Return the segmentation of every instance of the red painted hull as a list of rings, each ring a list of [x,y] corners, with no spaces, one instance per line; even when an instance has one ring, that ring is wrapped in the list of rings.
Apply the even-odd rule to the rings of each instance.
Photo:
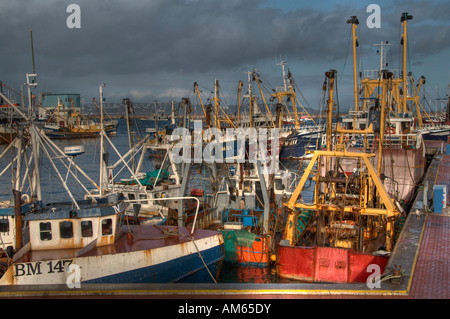
[[[364,283],[373,272],[371,271],[367,272],[367,267],[372,264],[377,264],[380,268],[382,274],[388,261],[388,257],[376,256],[371,254],[359,253],[348,249],[313,246],[312,247],[294,246],[279,246],[277,257],[277,272],[280,277],[307,282],[322,282],[345,283]]]

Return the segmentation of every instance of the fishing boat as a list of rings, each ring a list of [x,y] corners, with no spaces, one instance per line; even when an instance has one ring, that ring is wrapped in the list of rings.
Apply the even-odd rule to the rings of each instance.
[[[380,273],[384,271],[389,255],[393,248],[397,221],[402,216],[399,206],[391,199],[371,161],[375,154],[363,152],[354,152],[346,150],[342,142],[337,141],[333,148],[331,141],[332,129],[333,90],[336,71],[332,70],[325,73],[329,96],[328,100],[327,149],[323,151],[315,151],[307,167],[290,199],[285,205],[288,209],[288,216],[284,233],[277,250],[276,261],[276,269],[279,277],[310,282],[323,282],[344,283],[365,282],[370,274],[367,270],[369,265],[379,267]],[[315,184],[313,203],[305,203],[301,196],[304,186],[311,174]],[[356,159],[357,164],[349,176],[341,164],[346,159]],[[366,133],[370,132],[373,127],[368,127]]]
[[[130,223],[147,224],[178,224],[172,222],[178,218],[179,200],[167,201],[164,198],[181,196],[182,179],[178,170],[172,159],[170,144],[163,144],[155,145],[149,142],[148,135],[132,148],[115,163],[107,167],[107,174],[109,177],[104,186],[100,189],[92,191],[85,195],[85,198],[102,196],[102,194],[119,192],[134,204],[127,206],[126,217],[130,219]],[[146,148],[151,148],[165,153],[163,160],[158,169],[144,173],[142,170],[143,159],[147,153]],[[121,172],[124,168],[130,171],[130,178],[122,178],[118,181],[116,172]],[[141,157],[136,165],[132,157],[139,154]],[[125,165],[127,160],[131,165]]]
[[[16,221],[26,215],[34,212],[39,203],[30,199],[28,195],[24,194],[23,195],[17,191],[13,191],[13,197],[9,200],[0,202],[0,244],[1,242],[0,251],[0,273],[3,273],[6,269],[9,260],[13,255],[17,248],[29,241],[28,230],[28,226],[25,224],[20,224],[16,227],[17,223]]]
[[[73,157],[66,155],[22,113],[29,124],[29,132],[32,142],[32,163],[28,177],[34,176],[34,181],[31,181],[33,196],[40,203],[34,212],[22,217],[28,226],[29,241],[15,248],[13,256],[8,256],[8,267],[0,279],[0,285],[76,285],[84,283],[194,282],[216,282],[224,256],[223,237],[219,232],[177,226],[137,225],[127,224],[124,216],[126,205],[133,202],[124,198],[121,194],[111,193],[85,200],[76,200],[67,185],[66,180],[69,175],[78,181],[76,174],[69,169],[75,169],[80,173],[85,174],[74,162]],[[70,201],[43,202],[39,179],[39,164],[43,159],[42,154],[46,155],[52,166],[56,169],[51,156],[55,152],[59,154],[59,161],[69,161],[65,181],[59,170],[56,174],[70,197]],[[16,214],[16,237],[21,220],[21,214]],[[103,138],[107,135],[101,130],[101,148],[104,153]],[[102,155],[100,169],[100,173],[104,171],[105,160]],[[48,151],[43,145],[54,148]],[[174,199],[166,197],[167,201]]]
[[[46,135],[53,139],[67,139],[90,138],[98,137],[101,130],[101,125],[103,125],[103,129],[105,133],[111,136],[116,135],[118,124],[118,120],[113,120],[105,121],[101,124],[100,122],[85,118],[85,117],[73,108],[72,110],[64,109],[64,106],[58,97],[58,105],[56,111],[43,126]]]
[[[3,99],[0,102],[0,144],[8,144],[12,142],[17,136],[17,131],[19,130],[21,119],[14,111],[14,110],[11,106],[7,104],[3,104]],[[19,107],[19,105],[14,103],[15,107]]]
[[[375,153],[374,163],[377,163],[377,171],[384,176],[384,183],[388,193],[395,199],[404,203],[405,209],[411,204],[416,190],[424,174],[426,162],[425,155],[426,149],[423,136],[420,130],[421,122],[420,108],[417,104],[418,99],[410,97],[408,88],[412,86],[415,90],[416,86],[408,83],[406,63],[407,57],[407,21],[413,18],[405,12],[401,18],[403,30],[402,38],[403,50],[403,78],[398,77],[398,71],[382,69],[366,71],[360,82],[362,95],[358,95],[359,90],[356,78],[357,71],[356,64],[356,53],[357,40],[355,34],[358,22],[357,17],[352,17],[346,22],[352,25],[353,43],[354,108],[338,123],[336,142],[344,143],[346,151],[369,151]],[[349,175],[356,164],[354,159],[349,159],[341,163],[345,172]],[[381,43],[381,57],[380,68],[385,66],[383,47],[387,43]],[[372,131],[367,130],[372,123]],[[415,104],[416,114],[412,113]]]
[[[280,64],[282,68],[283,76],[283,87],[277,89],[275,93],[272,93],[272,98],[277,99],[278,103],[285,105],[290,101],[292,105],[294,122],[293,125],[286,125],[282,126],[287,130],[287,135],[284,139],[279,154],[281,160],[307,159],[308,156],[305,157],[306,151],[318,149],[319,145],[319,139],[323,134],[325,128],[324,125],[315,122],[311,116],[307,115],[300,117],[297,110],[297,94],[294,88],[294,81],[290,71],[286,72],[286,62],[282,61]],[[303,107],[300,103],[299,101],[300,106]],[[306,114],[306,110],[303,108]]]
[[[423,136],[425,143],[428,141],[434,141],[438,140],[439,141],[450,142],[449,135],[450,137],[450,94],[448,95],[446,106],[445,115],[438,116],[432,117],[428,116],[428,119],[424,119],[422,128],[420,130]],[[449,87],[450,90],[450,84]]]
[[[13,126],[6,124],[0,124],[0,144],[9,144],[17,135]]]
[[[217,280],[223,256],[223,240],[221,235],[215,231],[197,230],[190,232],[186,228],[137,225],[127,225],[122,222],[125,205],[122,198],[99,199],[94,205],[91,201],[78,202],[80,209],[73,209],[72,203],[56,203],[37,213],[27,215],[24,219],[28,222],[30,233],[30,242],[14,254],[10,265],[0,280],[0,285],[27,285],[42,284],[65,285],[71,283],[94,283],[213,282]],[[80,270],[75,277],[75,269]]]
[[[193,192],[187,194],[188,183],[183,183],[183,177],[187,182],[189,178],[187,174],[192,166],[183,171],[183,167],[175,162],[173,152],[174,144],[167,139],[155,140],[150,133],[144,136],[136,136],[137,132],[133,123],[133,107],[129,99],[124,99],[127,122],[129,146],[129,151],[123,155],[119,153],[109,138],[105,136],[106,140],[119,157],[116,163],[108,166],[106,171],[102,176],[107,177],[98,189],[93,190],[86,194],[85,198],[100,197],[110,193],[121,193],[134,204],[127,206],[126,217],[129,223],[138,224],[157,224],[178,225],[179,211],[189,215],[185,220],[186,225],[190,224],[195,215],[196,207],[188,204],[198,202],[194,199],[182,201],[182,198],[168,202],[166,198],[182,197],[186,195],[195,196]],[[147,153],[159,154],[158,158],[151,157],[155,169],[147,172],[143,171]],[[117,178],[124,170],[129,172],[130,178]],[[199,210],[199,220],[204,219],[205,211]]]
[[[225,244],[225,262],[246,266],[267,267],[272,261],[271,257],[275,252],[276,242],[285,224],[285,216],[282,204],[292,195],[293,185],[296,185],[296,174],[284,171],[279,171],[274,174],[268,174],[266,165],[258,163],[251,165],[238,164],[238,168],[233,175],[226,178],[218,189],[214,203],[218,213],[220,222],[219,229],[223,235]]]

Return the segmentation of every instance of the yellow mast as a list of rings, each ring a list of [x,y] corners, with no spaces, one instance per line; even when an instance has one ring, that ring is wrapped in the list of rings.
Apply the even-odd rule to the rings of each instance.
[[[412,20],[413,17],[406,12],[402,13],[401,20],[403,27],[403,33],[401,42],[403,46],[403,113],[407,113],[407,59],[407,48],[408,44],[407,39],[407,20]]]
[[[255,72],[254,75],[253,75],[257,84],[265,106],[268,114],[270,118],[271,124],[272,122],[272,127],[275,127],[274,121],[272,115],[268,106],[265,98],[260,85],[258,76],[257,76]]]
[[[215,117],[214,126],[220,129],[221,127],[221,121],[219,115],[219,109],[223,112],[225,116],[228,123],[234,128],[236,128],[235,127],[232,121],[221,107],[220,105],[219,92],[219,81],[217,80],[215,80],[215,93],[214,97],[215,111]]]
[[[291,83],[288,84],[285,69],[286,62],[282,61],[279,65],[282,65],[283,75],[284,91],[280,92],[273,93],[272,96],[278,99],[278,102],[282,103],[283,102],[283,98],[286,97],[290,99],[292,103],[294,115],[295,125],[295,129],[299,129],[300,125],[296,103],[296,93],[295,93]]]
[[[290,200],[288,204],[283,204],[290,208],[288,215],[285,230],[283,234],[283,239],[289,241],[289,245],[293,245],[294,241],[295,230],[296,224],[295,219],[297,218],[297,214],[295,212],[293,203],[296,202],[300,194],[302,187],[303,187],[302,182],[308,176],[310,171],[305,171],[303,176],[299,183],[300,187],[298,185]],[[326,78],[330,81],[325,80],[328,84],[328,89],[329,93],[328,100],[328,110],[326,135],[327,143],[327,152],[331,152],[331,144],[332,122],[332,113],[334,101],[333,99],[334,89],[334,81],[336,73],[336,70],[331,70],[325,73]],[[326,169],[328,169],[329,158],[326,156]],[[317,190],[314,195],[317,201]],[[325,83],[324,84],[324,91],[326,88]]]
[[[239,80],[238,87],[238,101],[237,118],[237,122],[236,126],[239,126],[240,114],[241,100],[241,96],[243,84],[241,80]]]
[[[358,94],[357,73],[357,69],[356,52],[356,48],[358,45],[358,40],[356,36],[356,32],[357,26],[359,22],[356,16],[351,16],[351,18],[347,20],[347,23],[351,23],[352,25],[352,35],[353,57],[353,69],[354,91],[354,97],[355,109],[357,112],[358,108]]]
[[[334,87],[334,82],[335,76],[337,72],[336,70],[331,70],[325,73],[325,74],[329,81],[328,87],[329,91],[329,95],[327,103],[327,109],[328,113],[326,131],[326,143],[327,151],[331,151],[331,146],[332,124],[332,115],[334,100],[333,101]]]
[[[251,78],[251,74],[249,70],[248,73],[248,90],[249,108],[249,127],[252,128],[253,126],[253,100],[252,95]]]
[[[206,111],[203,104],[201,96],[199,91],[197,82],[194,82],[194,88],[197,93],[202,109],[205,117],[206,123],[208,128],[210,128],[210,121],[208,119],[210,118],[207,115]]]
[[[392,251],[393,247],[394,222],[395,218],[399,213],[398,210],[384,188],[383,183],[379,176],[380,168],[377,173],[372,165],[370,159],[376,155],[362,152],[349,152],[344,149],[342,151],[336,150],[331,150],[331,131],[333,100],[333,95],[334,79],[336,75],[336,70],[331,70],[326,73],[326,79],[324,85],[324,90],[328,87],[328,108],[327,112],[328,116],[327,127],[327,151],[313,151],[313,156],[300,181],[288,202],[284,204],[288,209],[289,213],[283,237],[288,245],[295,245],[295,233],[296,227],[297,209],[310,210],[316,211],[316,217],[319,212],[327,212],[332,216],[337,212],[341,212],[353,213],[356,211],[361,215],[372,216],[383,216],[386,221],[386,251]],[[340,182],[338,177],[328,174],[329,168],[323,170],[324,176],[318,175],[321,171],[320,166],[324,157],[327,164],[333,159],[338,162],[338,158],[353,158],[365,165],[367,172],[364,183],[371,187],[362,187],[360,195],[362,201],[357,208],[354,203],[346,201],[343,197],[337,205],[333,200],[332,193],[329,197],[320,195],[318,190],[322,184],[331,184],[333,188],[335,183]],[[314,203],[303,204],[299,199],[305,183],[312,173],[316,176],[312,178],[316,183],[316,188],[314,196]],[[383,72],[384,82],[384,87],[381,100],[382,122],[380,137],[383,138],[384,128],[383,124],[384,120],[387,96],[388,80],[392,77],[391,73]],[[379,197],[379,201],[376,207],[369,205],[372,186],[376,188],[377,193]],[[373,132],[370,126],[365,132],[354,130],[353,133],[364,133]],[[313,166],[317,165],[316,173],[313,172]],[[341,134],[348,130],[341,130]]]
[[[380,77],[382,77],[382,82],[383,84],[382,89],[381,104],[380,127],[380,133],[378,149],[379,154],[378,156],[377,171],[378,177],[382,178],[381,177],[381,167],[383,155],[384,132],[385,130],[386,107],[386,101],[388,86],[388,72],[384,71],[385,72],[381,72]]]
[[[214,125],[214,126],[220,129],[219,109],[219,93],[218,95],[219,89],[219,84],[218,80],[215,80],[215,93],[214,97],[215,111],[214,116],[215,114],[214,120],[215,118]]]

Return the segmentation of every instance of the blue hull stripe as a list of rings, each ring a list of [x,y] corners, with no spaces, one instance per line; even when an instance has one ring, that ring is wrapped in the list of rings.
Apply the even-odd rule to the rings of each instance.
[[[173,283],[177,282],[206,283],[213,283],[214,281],[208,271],[205,267],[198,253],[193,253],[182,257],[159,264],[137,269],[115,274],[85,281],[82,283]],[[200,252],[203,259],[208,266],[209,271],[217,280],[224,257],[224,244]]]

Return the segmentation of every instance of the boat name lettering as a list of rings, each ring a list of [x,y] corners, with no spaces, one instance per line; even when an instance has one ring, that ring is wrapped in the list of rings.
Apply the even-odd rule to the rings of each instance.
[[[124,203],[122,202],[118,203],[117,205],[113,206],[115,212],[118,213],[119,213],[125,210]]]
[[[43,274],[43,272],[48,274],[53,273],[59,273],[64,272],[68,266],[72,264],[72,260],[61,260],[54,262],[55,261],[50,261],[45,264],[41,262],[19,263],[14,265],[15,275],[18,277],[23,276],[38,275]]]

